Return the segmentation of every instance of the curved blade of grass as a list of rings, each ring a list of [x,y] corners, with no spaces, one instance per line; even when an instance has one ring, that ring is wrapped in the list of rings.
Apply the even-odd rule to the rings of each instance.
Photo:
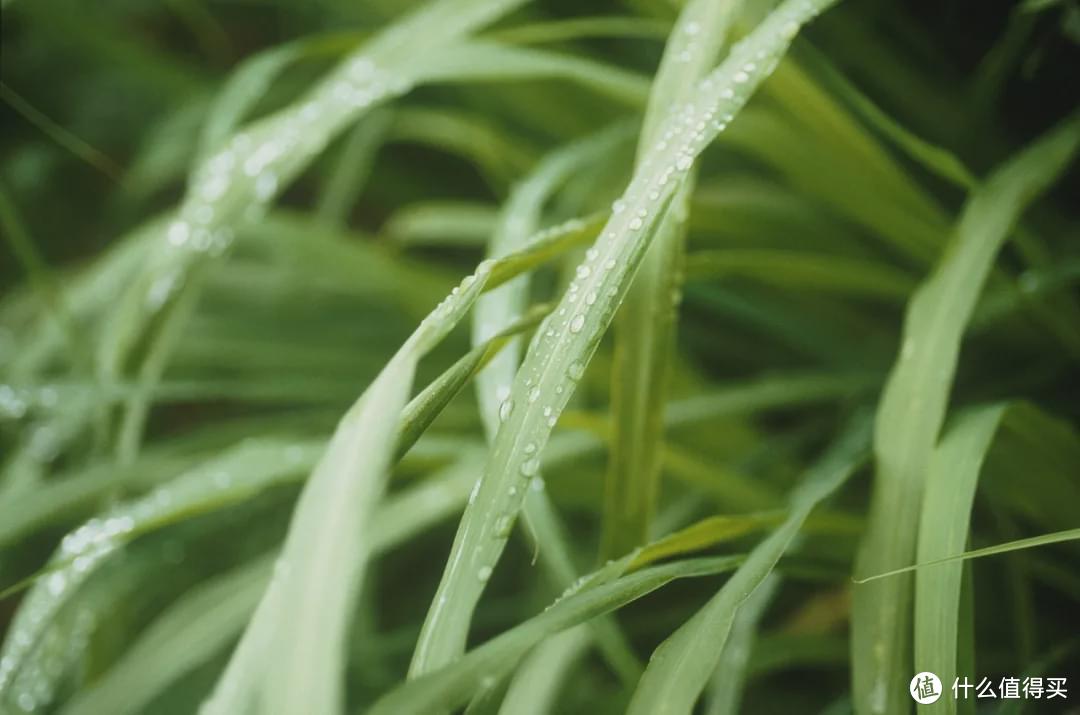
[[[98,564],[138,534],[188,516],[241,501],[283,479],[295,479],[315,464],[315,456],[327,449],[322,441],[308,444],[246,444],[135,501],[110,513],[104,520],[93,519],[67,539],[47,577],[24,602],[11,629],[15,635],[6,642],[0,669],[0,697],[36,682],[51,684],[51,679],[41,679],[41,673],[56,670],[47,664],[37,663],[35,652],[50,627],[52,616],[69,600]],[[386,443],[400,455],[406,451],[476,370],[516,332],[533,325],[540,316],[534,311],[475,349],[401,409],[401,419],[388,422],[395,427]],[[425,350],[451,327],[483,288],[483,280],[465,281],[472,287],[457,306],[443,305],[417,330],[414,341],[403,348]],[[94,480],[93,489],[109,488],[111,479],[101,484]],[[476,275],[487,276],[488,263]],[[438,321],[445,318],[449,322],[440,325]]]
[[[270,582],[244,640],[266,644],[267,653],[276,651],[281,657],[265,658],[261,674],[252,685],[256,692],[231,692],[229,680],[223,680],[207,711],[217,712],[231,701],[227,711],[243,710],[253,699],[266,713],[341,712],[343,695],[341,679],[345,669],[345,637],[349,615],[371,552],[369,519],[385,487],[386,475],[392,459],[397,418],[405,407],[418,361],[462,318],[482,289],[491,264],[485,263],[424,321],[344,417],[300,496],[281,556],[279,575]]]
[[[678,531],[661,538],[643,547],[635,549],[628,568],[635,569],[672,556],[706,548],[765,528],[782,522],[784,518],[783,512],[763,512],[754,514],[708,517]]]
[[[583,166],[596,161],[614,149],[626,136],[625,128],[618,128],[572,143],[548,156],[523,180],[514,188],[503,209],[488,248],[488,258],[501,258],[528,245],[529,239],[538,229],[544,205],[560,185]],[[492,289],[477,301],[472,327],[474,344],[486,341],[520,316],[528,302],[528,275],[523,275]],[[477,377],[476,383],[481,417],[489,438],[493,438],[498,429],[500,406],[507,397],[520,360],[519,340],[514,340]]]
[[[858,579],[853,579],[853,583],[860,584],[890,579],[893,577],[913,572],[927,567],[1014,552],[1049,545],[1080,540],[1080,528],[1075,528],[1012,541],[987,547],[966,551],[962,553],[904,567]]]
[[[407,682],[376,701],[369,715],[407,715],[411,713],[424,714],[461,705],[489,679],[501,677],[512,668],[529,649],[549,636],[622,606],[661,587],[673,579],[717,574],[734,568],[741,557],[734,556],[704,559],[694,559],[652,567],[594,585],[589,585],[557,601],[541,614],[477,647],[455,663]]]
[[[698,155],[725,126],[772,69],[800,27],[832,0],[808,3],[786,2],[733,51],[727,60],[697,85],[693,103],[674,108],[659,133],[662,138],[645,156],[609,221],[555,310],[538,331],[513,384],[510,396],[499,409],[502,419],[474,504],[466,508],[435,600],[439,607],[429,611],[421,637],[429,649],[423,659],[431,670],[451,662],[463,649],[474,609],[507,539],[499,527],[503,518],[512,518],[519,511],[528,481],[539,469],[539,458],[556,423],[624,294],[660,217]],[[473,513],[481,508],[486,517],[481,521]]]
[[[585,653],[591,641],[591,634],[585,626],[581,625],[549,638],[536,647],[525,659],[514,675],[499,711],[499,715],[544,715],[557,712],[556,703],[558,689],[573,666]]]
[[[157,465],[169,466],[181,462],[190,462],[192,458],[166,458],[158,457],[120,469],[111,463],[50,482],[19,498],[7,501],[0,506],[0,548],[7,546],[48,524],[53,523],[65,513],[101,497],[111,490],[130,482],[131,477],[151,471],[166,471]],[[395,460],[399,460],[412,448],[423,433],[482,366],[503,348],[511,337],[535,326],[548,311],[547,306],[534,306],[519,320],[497,335],[470,351],[413,398],[402,412],[395,443]],[[272,484],[274,471],[263,473],[266,485]],[[211,504],[219,503],[220,495],[210,497]],[[217,494],[217,490],[206,489],[206,495]],[[211,507],[191,507],[197,512]],[[205,480],[208,488],[211,481]]]
[[[971,511],[978,479],[984,459],[1006,410],[1005,406],[994,405],[976,409],[960,417],[934,450],[929,463],[920,519],[917,553],[917,562],[927,562],[962,552],[968,537]],[[920,571],[916,576],[914,622],[914,672],[931,671],[945,683],[952,683],[958,672],[958,642],[962,563],[956,562]],[[952,714],[958,710],[956,698],[946,698],[942,711]]]
[[[395,211],[383,225],[382,232],[390,239],[405,246],[420,245],[444,245],[478,247],[485,245],[499,223],[499,211],[489,203],[433,201],[412,204]]]
[[[98,356],[99,371],[106,380],[115,378],[154,320],[166,324],[161,330],[167,335],[169,322],[182,322],[182,315],[171,310],[180,296],[198,283],[198,274],[231,246],[236,227],[251,223],[294,177],[335,137],[371,107],[404,93],[423,78],[421,69],[429,55],[526,1],[522,0],[435,0],[395,23],[350,55],[297,102],[247,127],[216,147],[214,153],[195,169],[188,191],[176,217],[165,232],[142,273],[130,285],[105,334]],[[133,432],[141,432],[140,414],[146,413],[145,397],[129,404]],[[143,375],[144,382],[152,382],[160,376],[160,369]]]
[[[364,41],[365,33],[352,32],[308,38],[274,47],[247,58],[233,70],[214,100],[200,134],[197,167],[210,157],[249,115],[254,107],[267,91],[278,76],[290,65],[304,59],[345,54]]]
[[[499,225],[491,240],[489,257],[501,256],[524,244],[537,227],[545,204],[564,181],[586,165],[596,162],[616,148],[628,136],[623,126],[616,127],[572,143],[556,151],[540,162],[534,171],[516,186],[504,207]],[[540,557],[560,588],[570,585],[577,577],[570,549],[555,510],[544,490],[531,488],[524,500],[523,512],[528,531],[534,533]],[[489,443],[494,438],[499,426],[501,404],[508,396],[520,359],[519,341],[515,340],[477,375],[476,385],[481,417]],[[528,298],[528,277],[523,275],[494,289],[478,300],[473,321],[473,342],[480,343],[489,339],[492,333],[516,318],[523,310]],[[626,682],[634,682],[640,673],[640,665],[612,620],[604,618],[597,622],[595,632],[602,650],[615,670]],[[423,636],[417,645],[411,671],[423,673],[425,648]],[[501,525],[507,532],[512,528],[515,519],[511,516]]]
[[[170,683],[198,664],[205,662],[233,641],[253,612],[271,574],[272,560],[261,559],[193,590],[156,620],[93,687],[83,692],[63,710],[67,715],[105,713],[116,715],[139,711]],[[387,499],[377,510],[372,531],[373,550],[379,554],[458,512],[474,483],[479,454],[465,454],[461,460],[426,478],[423,482]]]
[[[531,167],[535,160],[534,153],[499,126],[481,114],[430,107],[401,106],[394,109],[394,123],[390,130],[390,138],[396,141],[424,144],[469,158],[480,167],[489,184],[498,187],[507,185]]]
[[[560,78],[570,80],[633,106],[642,104],[647,96],[648,80],[641,75],[604,63],[563,53],[506,45],[480,40],[472,40],[450,46],[436,56],[431,56],[429,65],[421,65],[418,71],[427,81],[446,82],[506,81],[534,78]]]
[[[693,176],[686,180],[660,222],[616,318],[614,360],[611,381],[612,438],[606,483],[600,552],[601,559],[615,558],[646,542],[659,491],[661,445],[663,440],[663,407],[668,386],[669,359],[676,331],[677,297],[681,289],[682,256],[689,199],[694,187]],[[685,6],[673,28],[653,84],[639,141],[638,156],[640,161],[658,139],[658,129],[671,108],[692,99],[696,83],[714,64],[741,3],[737,0],[694,0]]]
[[[23,600],[10,628],[0,659],[0,701],[14,705],[23,693],[32,694],[32,701],[43,705],[52,697],[56,678],[65,672],[66,659],[57,663],[55,649],[48,647],[56,615],[70,601],[99,565],[137,535],[188,516],[242,500],[276,482],[295,477],[313,464],[323,444],[283,443],[266,442],[244,445],[187,473],[176,480],[108,513],[104,517],[92,519],[65,537],[46,573]]]
[[[950,244],[936,270],[911,298],[905,318],[903,345],[879,405],[875,431],[876,479],[868,523],[856,564],[856,573],[887,571],[911,563],[916,547],[919,513],[926,470],[944,417],[962,336],[998,250],[1023,208],[1063,170],[1080,142],[1080,116],[1054,129],[996,172],[969,198]],[[854,590],[852,656],[856,711],[863,713],[906,712],[911,705],[906,688],[911,656],[911,579],[906,577],[862,585]]]
[[[344,225],[355,202],[372,172],[377,152],[386,139],[393,118],[391,112],[376,110],[364,119],[350,132],[335,163],[333,171],[323,184],[315,211],[316,216],[322,221],[335,225]]]
[[[344,636],[348,613],[371,550],[365,524],[382,493],[395,441],[396,416],[403,410],[417,362],[455,326],[489,284],[489,279],[498,267],[507,281],[530,263],[516,254],[503,259],[483,261],[422,323],[345,416],[300,497],[282,556],[281,574],[272,580],[230,665],[214,693],[202,709],[207,713],[232,713],[250,706],[254,700],[273,711],[288,712],[336,712],[341,706],[338,678],[344,671]],[[545,247],[563,235],[543,233],[523,252],[529,256],[544,255]],[[248,661],[251,652],[264,659],[277,648],[290,656],[261,663]]]
[[[775,573],[769,575],[761,585],[753,591],[736,613],[729,635],[710,683],[708,715],[738,715],[742,693],[746,688],[747,672],[751,651],[761,619],[779,587],[780,577]]]
[[[746,561],[708,603],[655,650],[628,709],[629,715],[662,715],[670,713],[691,713],[695,703],[717,666],[737,614],[745,602],[766,579],[795,539],[812,510],[841,486],[865,459],[870,431],[869,419],[861,416],[855,418],[845,432],[810,471],[791,497],[791,511],[781,526],[752,550]]]
[[[250,615],[271,574],[272,558],[262,558],[196,588],[182,597],[149,626],[131,646],[122,659],[91,687],[82,691],[61,711],[68,715],[89,715],[108,712],[115,715],[139,711],[172,681],[206,661],[230,642]]]

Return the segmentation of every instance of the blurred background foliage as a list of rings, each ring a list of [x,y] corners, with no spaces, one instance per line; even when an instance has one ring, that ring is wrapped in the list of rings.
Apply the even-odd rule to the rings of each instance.
[[[639,113],[679,4],[673,0],[547,1],[530,4],[482,34],[590,59],[623,72],[623,95],[557,79],[423,86],[369,114],[322,153],[210,276],[155,388],[143,446],[130,461],[113,456],[111,416],[85,424],[79,415],[111,409],[135,389],[135,374],[115,385],[95,382],[92,367],[104,322],[123,286],[138,234],[178,203],[199,151],[200,133],[225,80],[250,58],[285,44],[296,51],[256,95],[249,117],[285,106],[352,48],[414,3],[398,1],[134,0],[4,0],[0,172],[4,206],[0,317],[0,589],[37,574],[67,532],[114,504],[125,504],[211,460],[236,457],[237,474],[291,465],[272,486],[223,488],[221,498],[162,519],[96,570],[55,630],[76,653],[64,669],[59,701],[106,674],[159,616],[216,577],[236,580],[224,593],[244,593],[216,646],[144,695],[143,712],[191,712],[213,684],[262,583],[235,570],[280,544],[302,478],[331,428],[421,319],[479,260],[512,186],[553,149]],[[972,183],[1077,107],[1080,94],[1080,5],[1075,0],[846,2],[809,27],[779,71],[703,158],[691,211],[672,400],[693,414],[695,395],[717,396],[707,419],[689,418],[669,429],[657,536],[709,516],[773,510],[854,407],[873,401],[897,354],[904,303],[935,262]],[[1075,166],[1025,218],[998,260],[963,346],[953,405],[1022,400],[1037,407],[1045,429],[1016,428],[994,443],[976,500],[969,543],[973,548],[1076,526],[1078,404],[1075,389],[1080,351],[1078,174]],[[872,483],[865,473],[811,520],[752,649],[743,712],[844,712],[849,685],[847,629],[851,566]],[[1080,551],[1069,544],[1000,557],[968,569],[980,672],[1019,675],[1036,663],[1080,674],[1076,648],[1065,651],[1080,602]],[[348,679],[350,702],[365,704],[402,678],[471,481],[458,479],[441,517],[389,547],[363,597]],[[606,459],[603,442],[612,346],[604,342],[556,432],[577,442],[544,462],[547,485],[571,535],[578,570],[590,570],[596,558]],[[514,538],[476,616],[476,644],[541,610],[557,592],[536,567],[528,538]],[[473,393],[465,389],[395,469],[395,495],[483,443]],[[716,580],[695,579],[674,583],[620,611],[619,621],[641,661],[716,590]],[[628,141],[615,157],[573,176],[544,211],[545,226],[607,207],[633,168]],[[598,656],[565,675],[558,712],[620,712],[629,694]],[[72,342],[63,349],[36,349],[35,328],[58,294],[70,305]],[[469,349],[461,329],[420,366],[423,386]],[[538,300],[557,296],[574,264],[569,258],[534,281]],[[621,19],[563,38],[556,21],[600,16]],[[16,587],[0,603],[0,633],[8,627],[24,593]],[[244,439],[265,440],[267,453],[234,455]],[[757,541],[754,533],[724,546],[738,552]]]

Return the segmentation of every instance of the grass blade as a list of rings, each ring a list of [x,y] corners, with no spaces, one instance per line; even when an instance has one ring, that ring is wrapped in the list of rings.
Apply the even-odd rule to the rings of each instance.
[[[687,179],[661,221],[615,320],[615,347],[611,395],[613,424],[600,553],[601,559],[615,558],[646,542],[659,491],[661,445],[663,440],[663,411],[668,385],[669,358],[675,335],[686,219],[695,182],[692,176]],[[741,3],[736,0],[697,0],[686,4],[672,30],[650,96],[638,147],[639,161],[658,139],[658,129],[670,108],[690,100],[699,79],[714,64]]]
[[[711,575],[729,570],[737,564],[740,557],[720,557],[707,559],[694,559],[649,568],[594,585],[590,585],[557,601],[541,614],[506,632],[470,652],[455,663],[407,682],[381,698],[368,712],[372,715],[407,715],[414,712],[419,715],[462,705],[486,680],[501,677],[532,647],[544,638],[619,607],[656,589],[677,578]]]
[[[506,542],[500,525],[520,510],[525,489],[540,467],[539,456],[623,296],[662,214],[698,155],[746,102],[750,94],[772,70],[801,25],[832,2],[821,0],[809,3],[787,2],[771,15],[721,65],[698,84],[693,103],[675,108],[663,124],[662,138],[645,156],[619,203],[554,312],[539,329],[511,388],[511,395],[500,408],[501,423],[474,504],[466,508],[435,601],[438,607],[429,611],[421,638],[430,645],[425,661],[433,668],[449,663],[464,648],[472,614]],[[480,508],[492,517],[481,522],[474,518],[473,511]]]
[[[1076,117],[1052,131],[992,175],[983,187],[973,193],[963,212],[952,241],[936,270],[913,296],[906,312],[902,349],[879,404],[875,433],[876,479],[867,532],[863,538],[856,566],[857,574],[886,571],[909,564],[915,554],[919,514],[926,471],[944,417],[963,333],[996,255],[1023,208],[1063,170],[1080,141],[1080,117]],[[860,585],[854,592],[852,656],[856,711],[863,713],[905,712],[911,706],[906,684],[911,664],[911,579],[906,577]]]
[[[936,559],[854,580],[856,584],[871,583],[877,581],[887,580],[925,568],[961,561],[997,555],[1066,542],[1080,540],[1080,528],[1075,528],[1012,541],[987,547],[966,551],[962,553]]]
[[[569,671],[584,654],[592,638],[588,629],[583,625],[574,627],[543,642],[525,659],[512,680],[498,715],[543,715],[556,712],[556,698],[559,688]]]
[[[929,464],[920,520],[917,554],[920,563],[961,553],[968,538],[971,511],[982,463],[1005,413],[1006,407],[996,405],[977,409],[960,417],[934,451]],[[962,563],[954,562],[918,572],[916,576],[914,622],[914,672],[930,671],[938,675],[943,684],[951,684],[958,673],[958,642]],[[956,698],[944,698],[943,712],[954,714],[958,704]]]
[[[746,561],[712,599],[696,614],[655,650],[628,709],[629,715],[691,713],[695,703],[715,670],[739,609],[769,575],[798,534],[810,512],[844,483],[864,459],[869,435],[869,423],[865,418],[856,418],[848,429],[813,468],[791,498],[791,511],[781,526],[753,549]]]
[[[137,712],[170,683],[189,669],[210,659],[236,637],[255,608],[271,574],[271,560],[263,559],[200,586],[168,609],[95,685],[69,704],[64,712],[70,715],[80,714]],[[475,480],[477,454],[465,454],[460,460],[385,501],[376,514],[372,533],[374,552],[379,553],[403,542],[456,512],[464,503]],[[173,656],[182,652],[183,658]]]
[[[372,107],[406,92],[423,77],[422,60],[436,48],[443,48],[526,0],[439,0],[425,5],[389,27],[344,60],[300,100],[234,134],[196,168],[183,203],[151,255],[144,270],[128,288],[123,304],[115,314],[98,355],[99,372],[105,380],[115,379],[154,321],[162,324],[161,335],[170,334],[169,322],[183,322],[183,314],[172,310],[185,292],[196,292],[200,273],[231,247],[236,229],[261,216],[270,202],[339,134]],[[129,405],[128,445],[139,436],[146,399],[135,399]],[[167,350],[159,352],[157,369],[139,370],[144,383],[154,383],[164,366]],[[151,335],[151,342],[163,341]]]
[[[752,646],[762,617],[779,587],[780,577],[772,573],[747,599],[737,611],[730,633],[711,681],[708,715],[734,715],[738,714],[742,691],[746,688],[747,670]]]
[[[209,712],[235,712],[256,702],[263,711],[284,713],[339,712],[343,706],[341,684],[344,668],[346,626],[371,550],[369,519],[383,492],[394,449],[397,418],[406,405],[417,363],[464,315],[481,291],[491,264],[483,264],[475,276],[470,276],[420,326],[341,421],[328,447],[309,479],[297,505],[280,560],[279,572],[269,585],[248,628],[247,641],[262,644],[282,657],[266,658],[261,675],[251,685],[255,692],[238,692],[226,677],[205,710]]]
[[[558,186],[584,166],[599,161],[623,141],[627,133],[623,127],[618,126],[573,143],[549,155],[513,191],[503,211],[498,229],[493,235],[488,256],[499,256],[525,243],[528,236],[536,230],[544,206]],[[523,510],[527,531],[534,534],[538,555],[560,589],[576,581],[577,574],[565,533],[545,490],[533,488],[525,496]],[[489,443],[499,430],[501,403],[507,398],[520,360],[520,350],[516,340],[477,375],[477,392],[481,417]],[[478,300],[473,325],[473,342],[486,341],[492,332],[516,318],[524,309],[528,296],[528,277],[522,276],[496,288]],[[626,681],[633,682],[640,675],[640,665],[612,619],[600,618],[593,629],[603,652],[616,672]],[[427,668],[424,658],[428,650],[423,633],[410,666],[410,672],[424,672]],[[505,530],[512,528],[513,517],[503,521]],[[481,521],[491,518],[481,512],[478,517]],[[538,477],[533,486],[542,484]]]

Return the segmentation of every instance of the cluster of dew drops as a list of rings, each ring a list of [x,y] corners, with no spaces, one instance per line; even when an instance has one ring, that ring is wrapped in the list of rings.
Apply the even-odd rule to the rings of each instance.
[[[205,497],[208,488],[213,491],[246,490],[249,481],[259,479],[258,473],[235,475],[221,468],[193,474],[188,478],[157,488],[125,508],[106,516],[93,518],[65,536],[52,562],[55,566],[24,601],[18,612],[0,664],[0,693],[18,677],[20,686],[16,704],[23,712],[31,712],[51,701],[55,683],[62,677],[66,663],[65,658],[31,658],[35,648],[46,648],[53,620],[69,598],[89,577],[100,563],[120,549],[141,526],[168,520],[170,514]],[[95,626],[93,612],[81,608],[76,611],[74,628],[71,633],[56,634],[64,642],[56,644],[63,652],[77,654],[84,649]],[[280,457],[274,462],[299,467],[311,461],[313,454],[295,445],[282,447]],[[28,667],[17,673],[20,663],[28,663]]]
[[[234,134],[224,145],[201,164],[195,173],[187,196],[177,215],[165,229],[165,242],[168,248],[191,254],[221,255],[232,245],[235,225],[255,222],[262,216],[284,182],[303,165],[305,160],[321,151],[333,136],[365,109],[389,97],[401,95],[411,87],[411,82],[398,74],[382,69],[366,56],[357,56],[347,60],[303,100],[249,129]],[[167,271],[151,285],[146,298],[148,307],[155,311],[175,292],[181,280],[181,270]]]
[[[335,130],[362,109],[390,95],[406,92],[410,83],[378,69],[370,59],[361,56],[348,61],[304,103],[285,112],[267,127],[268,139],[259,143],[247,132],[237,134],[199,169],[187,201],[164,233],[169,247],[203,253],[223,253],[233,241],[229,206],[244,205],[242,220],[256,220],[278,191],[282,171],[295,152],[306,156],[321,150]],[[649,216],[649,205],[658,203],[673,173],[688,171],[700,150],[731,121],[733,111],[745,101],[753,75],[766,76],[779,60],[781,46],[770,52],[761,50],[731,75],[731,82],[720,82],[716,72],[698,85],[713,101],[700,113],[692,103],[676,109],[642,167],[643,175],[657,177],[645,193],[648,200],[624,221],[630,233],[642,231]],[[68,563],[46,577],[44,598],[30,598],[19,613],[10,645],[0,661],[0,691],[10,684],[18,663],[35,646],[29,634],[51,616],[61,598],[70,591],[136,527],[133,515],[119,515],[90,521],[64,538],[59,557]],[[564,318],[563,327],[572,335],[585,329],[587,311],[598,301],[597,288],[609,282],[609,313],[618,290],[614,283],[592,275],[601,252],[593,246],[579,265],[556,317]],[[52,685],[60,673],[46,672],[48,668],[63,668],[62,662],[46,660],[23,674],[31,684],[20,693],[16,706],[29,713],[52,698]],[[460,307],[459,298],[476,280],[489,274],[494,262],[485,261],[431,313],[425,324],[444,322]],[[818,7],[808,2],[798,5],[782,26],[783,38],[791,40],[803,22],[817,13]],[[520,472],[527,482],[538,475],[540,446],[532,440],[525,445]],[[177,278],[169,274],[147,295],[152,307],[162,304],[174,288]],[[617,231],[608,229],[602,274],[616,269]],[[566,397],[541,409],[548,428],[554,427]],[[674,160],[657,173],[650,170],[657,157],[668,157],[668,144],[678,142]],[[636,199],[633,183],[625,196],[612,205],[613,218],[624,213],[631,199]],[[506,539],[514,519],[509,513],[496,520],[496,536]],[[574,360],[565,371],[571,383],[581,379],[586,365]],[[92,616],[83,613],[75,633],[86,640],[92,628]],[[503,396],[498,417],[506,422],[515,405],[509,394]],[[541,389],[528,378],[525,383],[527,401],[534,404],[541,396]],[[19,412],[14,395],[2,392],[3,405],[7,413]],[[684,30],[691,38],[701,32],[698,23],[688,23]],[[489,580],[493,568],[484,565],[478,572],[479,581]],[[676,57],[681,61],[691,60],[690,45]],[[746,53],[743,42],[732,47],[732,56]],[[544,338],[556,338],[555,328],[548,324]],[[584,311],[565,317],[575,304],[584,306]],[[554,390],[561,396],[567,388],[560,382]],[[543,481],[535,478],[533,488],[542,488]],[[470,497],[472,503],[480,485],[479,480]],[[518,489],[515,483],[509,496],[514,499]]]
[[[647,227],[651,210],[657,210],[666,193],[672,191],[672,178],[689,170],[697,156],[716,134],[724,130],[753,88],[752,78],[768,76],[779,60],[783,46],[756,52],[727,78],[716,71],[698,85],[706,97],[703,110],[689,103],[675,109],[665,124],[665,130],[640,167],[640,175],[646,177],[644,190],[638,182],[633,182],[625,194],[612,205],[612,218],[599,243],[586,252],[585,259],[578,267],[557,312],[544,325],[537,339],[552,342],[559,336],[559,320],[564,334],[577,335],[586,328],[588,311],[598,302],[599,294],[607,285],[608,299],[600,303],[608,318],[616,306],[622,272],[612,275],[619,264],[620,236],[637,234]],[[540,410],[548,429],[540,431],[542,440],[555,425],[568,396],[565,383],[560,381],[555,386],[556,400]],[[524,446],[520,472],[527,482],[538,473],[540,464],[537,453],[543,448],[534,441],[530,441]],[[801,24],[797,17],[814,15],[812,4],[795,10],[781,25],[782,39],[789,41],[796,35]],[[543,394],[534,374],[524,380],[525,398],[529,405],[539,401]],[[506,422],[514,412],[515,404],[509,389],[504,389],[499,410],[500,421]],[[497,519],[495,531],[498,538],[506,538],[513,521],[514,509]],[[569,383],[576,383],[584,374],[585,364],[576,358],[565,370]],[[480,568],[477,575],[482,583],[490,577],[492,569],[486,565]],[[745,41],[732,48],[732,57],[748,53]],[[688,23],[683,31],[694,37],[701,29],[697,23]],[[682,61],[690,61],[690,47],[677,57]],[[516,500],[517,484],[510,487],[511,504]],[[475,500],[480,484],[479,480],[470,497],[470,503]],[[644,241],[638,240],[634,250],[644,250]],[[603,318],[595,328],[598,333],[603,325]],[[662,161],[662,169],[653,170]],[[631,205],[639,207],[628,212]]]

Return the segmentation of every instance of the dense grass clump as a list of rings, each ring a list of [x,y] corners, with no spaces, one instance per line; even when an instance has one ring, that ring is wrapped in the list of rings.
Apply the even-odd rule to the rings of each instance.
[[[491,0],[105,3],[90,14],[71,0],[4,0],[0,222],[10,259],[0,264],[0,713],[557,713],[912,712],[911,676],[931,670],[945,685],[938,711],[975,712],[976,696],[953,698],[954,679],[1059,678],[1080,671],[1074,616],[1080,605],[1080,411],[1071,392],[1080,355],[1075,157],[1080,135],[1075,3],[1025,2],[1012,9],[853,0],[638,0],[574,3]],[[1047,696],[1001,701],[1000,712],[1060,712]]]

